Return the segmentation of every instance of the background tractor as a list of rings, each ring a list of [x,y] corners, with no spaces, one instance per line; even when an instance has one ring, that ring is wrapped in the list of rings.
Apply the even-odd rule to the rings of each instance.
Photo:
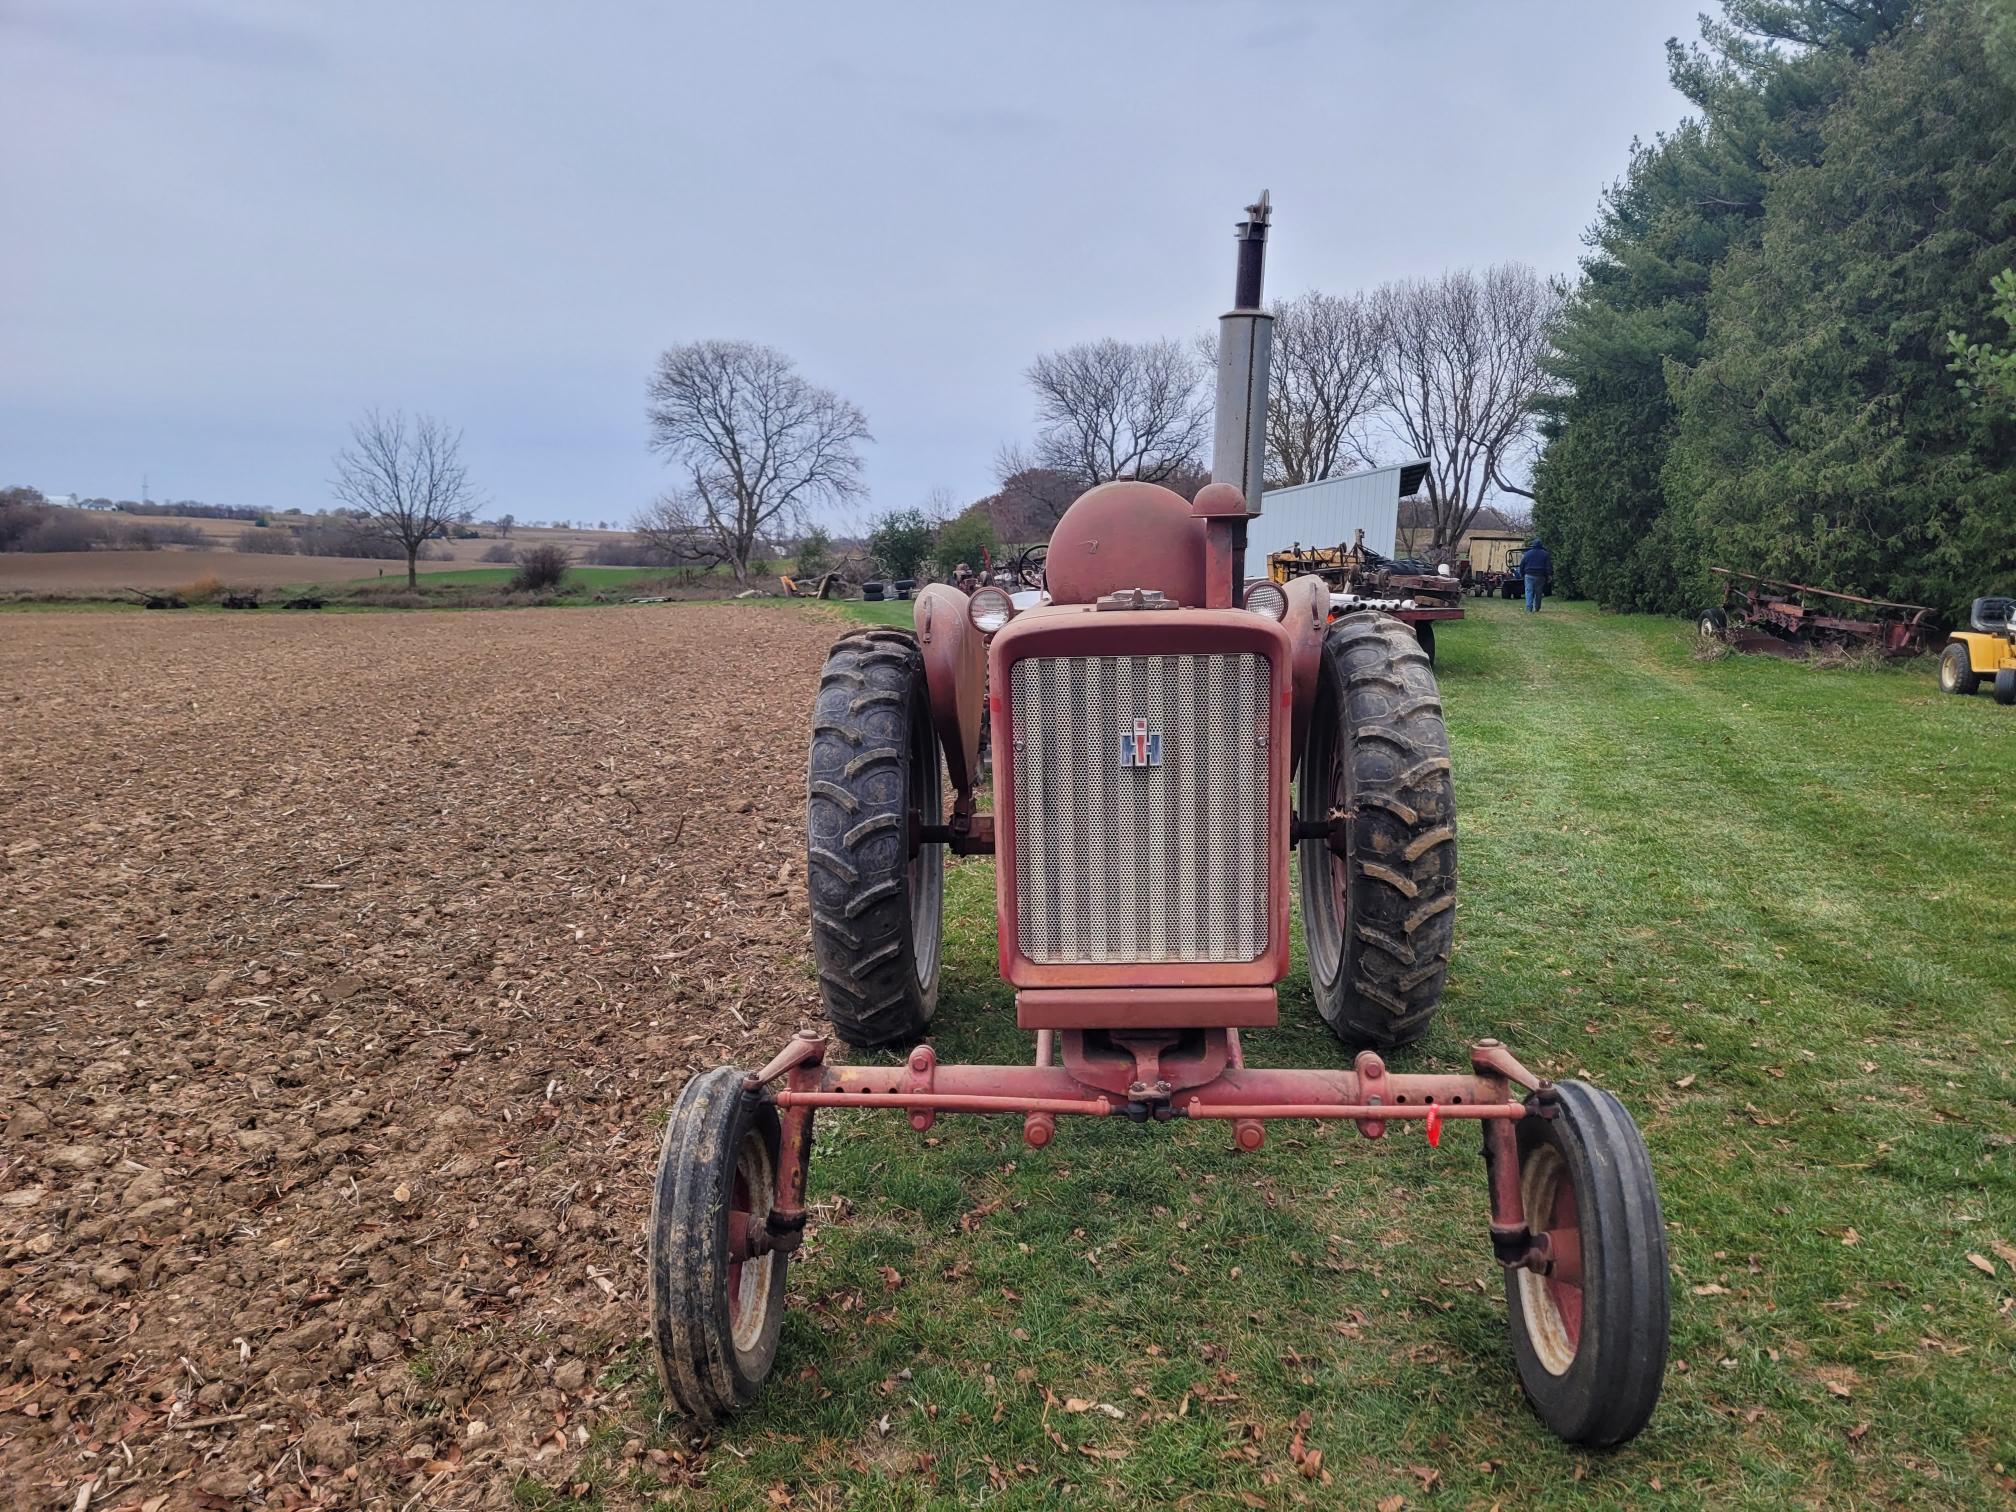
[[[1968,630],[1952,632],[1939,660],[1939,681],[1943,691],[1964,696],[1973,694],[1986,681],[1997,703],[2016,706],[2016,598],[2001,596],[1978,597],[1971,606]]]
[[[1463,1072],[1397,1072],[1381,1056],[1420,1038],[1437,1010],[1452,956],[1458,836],[1450,753],[1436,677],[1413,631],[1391,615],[1359,608],[1334,621],[1323,577],[1244,581],[1245,530],[1260,498],[1270,325],[1260,303],[1269,208],[1264,194],[1240,227],[1235,309],[1221,320],[1214,480],[1190,502],[1151,482],[1106,482],[1076,500],[1050,537],[1042,595],[926,586],[915,601],[915,635],[880,627],[843,635],[828,657],[812,717],[806,845],[814,953],[828,1020],[849,1046],[899,1049],[900,1060],[832,1064],[823,1035],[804,1030],[758,1071],[724,1068],[694,1077],[671,1113],[658,1172],[649,1245],[653,1337],[667,1395],[697,1422],[711,1422],[753,1400],[777,1353],[788,1260],[803,1236],[813,1120],[819,1107],[898,1109],[921,1132],[948,1114],[1017,1116],[1032,1150],[1050,1145],[1064,1116],[1128,1119],[1148,1130],[1182,1119],[1226,1123],[1235,1151],[1258,1150],[1270,1119],[1347,1121],[1372,1140],[1416,1126],[1436,1145],[1447,1122],[1477,1125],[1486,1162],[1491,1253],[1503,1268],[1517,1376],[1546,1425],[1576,1444],[1615,1445],[1642,1429],[1660,1393],[1669,1336],[1665,1239],[1651,1167],[1635,1124],[1613,1096],[1585,1083],[1538,1077],[1494,1038],[1475,1042]],[[926,1038],[940,996],[945,852],[995,857],[999,965],[1034,1050],[1018,1065],[945,1065]],[[1274,1025],[1290,959],[1290,870],[1299,874],[1310,987],[1319,1015],[1357,1055],[1348,1068],[1260,1068],[1247,1063],[1242,1035]],[[995,807],[978,810],[983,698],[990,713]]]

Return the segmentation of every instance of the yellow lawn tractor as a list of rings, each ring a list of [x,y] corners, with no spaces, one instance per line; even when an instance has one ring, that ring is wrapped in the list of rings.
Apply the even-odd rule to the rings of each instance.
[[[1990,683],[1996,702],[2016,706],[2016,598],[1995,596],[1976,599],[1972,605],[1969,630],[1952,632],[1939,660],[1939,680],[1942,691],[1963,696],[1973,694],[1984,680]]]

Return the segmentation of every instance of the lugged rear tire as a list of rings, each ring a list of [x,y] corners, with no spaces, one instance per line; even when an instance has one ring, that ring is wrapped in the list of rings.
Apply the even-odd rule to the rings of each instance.
[[[1331,626],[1323,647],[1316,702],[1297,786],[1299,817],[1320,822],[1339,809],[1350,813],[1343,852],[1315,836],[1299,842],[1302,911],[1311,988],[1321,1017],[1346,1044],[1386,1049],[1411,1043],[1425,1033],[1440,1001],[1452,947],[1457,862],[1453,776],[1439,693],[1427,656],[1404,623],[1370,612],[1350,614]]]
[[[928,825],[942,822],[943,778],[921,655],[911,634],[880,627],[847,634],[830,651],[815,704],[808,777],[807,870],[814,952],[826,1015],[843,1041],[857,1047],[911,1044],[921,1038],[936,1006],[942,925],[944,847],[926,843],[911,854],[912,814]]]

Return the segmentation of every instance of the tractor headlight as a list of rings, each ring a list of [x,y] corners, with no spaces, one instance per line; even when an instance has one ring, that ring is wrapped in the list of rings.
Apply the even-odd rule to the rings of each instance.
[[[976,589],[969,599],[969,618],[974,627],[986,635],[992,635],[1004,627],[1016,612],[1009,592],[997,586],[989,585]]]
[[[1244,598],[1244,608],[1278,620],[1284,620],[1288,604],[1285,588],[1270,579],[1253,579],[1247,585]]]

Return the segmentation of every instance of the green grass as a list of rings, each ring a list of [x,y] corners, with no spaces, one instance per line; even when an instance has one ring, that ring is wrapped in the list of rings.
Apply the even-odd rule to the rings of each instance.
[[[641,582],[663,581],[668,575],[668,569],[652,567],[570,566],[567,573],[567,588],[572,591],[586,590],[590,592],[625,587]],[[422,586],[476,586],[500,589],[509,584],[517,569],[506,565],[440,571],[422,570],[419,580]],[[389,569],[384,580],[390,582],[395,575]],[[403,581],[404,570],[401,564],[396,575]],[[348,581],[378,582],[374,578]]]
[[[870,603],[864,600],[847,600],[821,604],[816,601],[805,602],[801,607],[818,612],[832,613],[836,612],[847,619],[866,624],[894,626],[910,630],[915,624],[915,601],[887,601]]]
[[[621,603],[634,596],[679,595],[708,584],[724,595],[735,586],[724,570],[695,570],[648,567],[569,566],[566,580],[555,590],[521,594],[509,588],[517,568],[504,565],[419,573],[417,587],[408,588],[403,562],[388,562],[383,574],[335,579],[308,579],[280,588],[263,588],[258,611],[227,611],[215,602],[191,603],[185,612],[262,613],[278,609],[284,600],[309,592],[323,598],[331,611],[543,607],[567,607]],[[18,611],[138,609],[142,606],[119,590],[82,590],[57,596],[28,592],[0,593],[0,610]],[[766,595],[776,589],[775,576],[752,572],[751,584]],[[303,572],[313,573],[315,558],[301,558]]]
[[[2009,1505],[2016,1463],[2016,1281],[2016,1137],[2013,711],[1938,694],[1931,663],[1837,672],[1752,658],[1696,659],[1684,626],[1555,604],[1537,620],[1494,602],[1442,634],[1440,672],[1455,755],[1463,852],[1457,951],[1440,1021],[1405,1069],[1460,1069],[1470,1039],[1497,1034],[1538,1067],[1612,1087],[1639,1118],[1660,1177],[1673,1264],[1674,1350],[1663,1403],[1642,1439],[1608,1455],[1563,1448],[1532,1417],[1515,1386],[1474,1134],[1455,1128],[1437,1152],[1406,1130],[1374,1144],[1345,1129],[1276,1124],[1258,1156],[1234,1156],[1225,1127],[1064,1121],[1050,1149],[1024,1150],[1017,1121],[945,1118],[924,1138],[890,1114],[820,1115],[812,1186],[822,1212],[798,1261],[777,1372],[760,1404],[717,1435],[697,1479],[591,1458],[594,1495],[758,1507],[776,1490],[813,1505],[1263,1505],[1642,1505]],[[992,864],[966,860],[949,872],[946,982],[934,1039],[948,1060],[1021,1060],[1028,1050],[994,966]],[[1318,1024],[1298,965],[1282,992],[1282,1027],[1247,1038],[1255,1064],[1343,1065],[1347,1056]],[[652,1446],[681,1447],[687,1437],[648,1384],[630,1429]],[[1289,1453],[1300,1414],[1333,1486],[1303,1479]],[[1067,1408],[1072,1398],[1112,1404],[1124,1417]]]
[[[387,571],[384,576],[295,586],[286,593],[313,592],[327,597],[331,608],[478,608],[578,606],[625,601],[627,597],[660,593],[672,575],[662,568],[571,566],[559,587],[534,593],[517,593],[510,588],[517,568],[503,565],[420,573],[416,589],[407,587],[403,569]]]

